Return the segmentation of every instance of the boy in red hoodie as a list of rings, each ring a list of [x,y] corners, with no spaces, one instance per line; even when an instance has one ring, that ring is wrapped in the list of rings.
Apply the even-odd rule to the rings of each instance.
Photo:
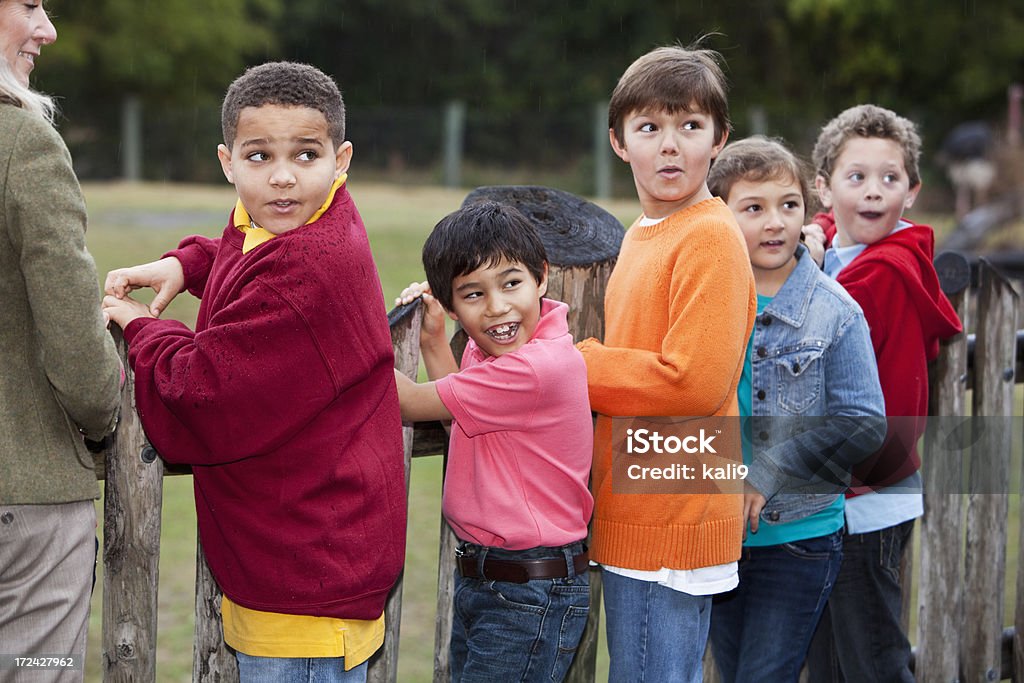
[[[859,105],[843,112],[821,130],[813,152],[817,189],[827,213],[815,217],[831,246],[825,254],[824,271],[843,285],[862,308],[869,326],[889,423],[888,434],[882,448],[854,469],[852,487],[848,494],[842,567],[808,656],[813,681],[914,681],[909,665],[910,647],[901,625],[900,562],[917,517],[924,513],[916,443],[924,430],[928,399],[928,363],[937,357],[939,341],[962,331],[954,309],[941,291],[933,264],[934,236],[930,227],[905,221],[901,213],[912,206],[921,186],[918,164],[921,141],[912,122],[875,105]]]

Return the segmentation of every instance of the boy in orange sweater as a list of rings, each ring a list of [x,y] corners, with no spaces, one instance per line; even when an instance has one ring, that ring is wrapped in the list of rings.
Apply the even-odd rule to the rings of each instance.
[[[604,343],[589,338],[578,344],[587,365],[591,406],[598,414],[592,484],[595,503],[591,557],[603,566],[611,681],[699,681],[702,677],[701,660],[707,640],[712,595],[736,587],[743,526],[740,494],[653,495],[612,490],[613,416],[739,416],[736,390],[756,309],[755,289],[747,251],[731,210],[708,190],[706,179],[712,161],[725,144],[729,129],[725,79],[712,50],[659,47],[638,59],[622,74],[609,105],[610,142],[616,154],[631,167],[643,213],[628,231],[606,292]]]

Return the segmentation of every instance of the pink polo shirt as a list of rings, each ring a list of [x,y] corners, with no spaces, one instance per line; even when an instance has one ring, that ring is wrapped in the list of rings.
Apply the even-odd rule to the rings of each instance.
[[[453,418],[441,511],[459,538],[479,545],[517,550],[540,546],[560,546],[584,539],[594,503],[588,485],[592,458],[593,426],[588,397],[586,367],[567,328],[567,304],[543,298],[540,321],[531,340],[515,351],[498,357],[486,356],[471,339],[465,350],[460,371],[436,381],[438,394]]]

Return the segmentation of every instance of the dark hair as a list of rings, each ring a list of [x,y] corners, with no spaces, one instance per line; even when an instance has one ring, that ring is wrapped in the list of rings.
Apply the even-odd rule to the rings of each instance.
[[[483,266],[492,266],[503,260],[523,264],[539,285],[543,279],[547,259],[545,249],[535,226],[520,212],[511,206],[492,201],[482,201],[465,206],[441,219],[434,228],[424,244],[422,254],[423,265],[432,293],[446,310],[451,311],[453,306],[452,284],[455,278],[470,273]]]
[[[633,62],[621,76],[612,94],[609,105],[608,124],[620,144],[624,144],[624,123],[626,118],[636,112],[651,110],[656,111],[664,110],[672,114],[695,107],[713,118],[715,142],[721,141],[730,128],[727,94],[728,84],[719,63],[723,59],[717,52],[705,49],[685,48],[681,46],[665,46],[654,49]]]
[[[335,81],[314,66],[293,62],[272,62],[249,68],[230,85],[222,105],[222,129],[225,145],[231,149],[235,140],[240,112],[244,107],[261,107],[267,105],[279,105],[311,108],[323,113],[328,125],[328,131],[336,148],[345,141],[345,108],[341,93]]]
[[[710,192],[727,202],[732,188],[735,183],[743,180],[757,182],[772,180],[794,180],[799,184],[805,207],[810,200],[806,168],[806,164],[789,150],[780,139],[772,139],[761,136],[754,136],[726,145],[711,166],[707,181]]]
[[[819,134],[812,156],[816,174],[830,182],[835,163],[847,141],[854,137],[888,139],[902,147],[905,167],[911,189],[920,184],[919,161],[922,143],[914,123],[890,110],[871,104],[863,104],[845,110],[825,125]]]

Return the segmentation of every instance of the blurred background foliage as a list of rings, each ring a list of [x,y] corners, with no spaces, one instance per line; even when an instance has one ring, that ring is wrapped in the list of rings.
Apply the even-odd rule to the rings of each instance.
[[[526,178],[567,175],[566,189],[585,192],[594,149],[596,111],[628,63],[653,46],[708,37],[704,44],[721,52],[727,61],[735,137],[759,131],[786,137],[798,151],[807,154],[819,127],[842,108],[865,101],[890,107],[920,123],[928,162],[946,132],[962,120],[990,120],[998,131],[1006,116],[1007,85],[1024,80],[1024,4],[1018,0],[719,0],[715,2],[606,0],[210,0],[199,4],[189,0],[50,0],[60,40],[44,50],[36,72],[36,86],[61,98],[64,132],[84,178],[118,177],[124,103],[133,98],[144,112],[144,179],[220,181],[212,150],[219,140],[219,101],[227,85],[244,67],[274,58],[311,62],[334,76],[343,89],[351,119],[350,132],[360,163],[395,180],[431,181],[439,177],[444,104],[457,99],[467,105],[463,159],[481,171],[517,170]],[[926,165],[924,179],[944,181]],[[616,191],[631,190],[631,182],[616,182]]]

